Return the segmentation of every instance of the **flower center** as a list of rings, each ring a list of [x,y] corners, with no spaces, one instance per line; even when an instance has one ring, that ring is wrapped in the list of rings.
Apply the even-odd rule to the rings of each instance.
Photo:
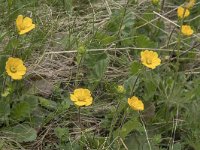
[[[148,59],[147,57],[146,62],[148,65],[152,64],[152,59]]]
[[[12,73],[16,73],[17,71],[16,67],[12,66],[11,65],[10,70]]]
[[[85,97],[81,96],[79,96],[78,99],[80,101],[85,101]]]

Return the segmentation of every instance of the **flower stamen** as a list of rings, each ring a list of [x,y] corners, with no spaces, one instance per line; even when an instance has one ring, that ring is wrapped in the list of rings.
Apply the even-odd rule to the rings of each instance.
[[[152,60],[147,58],[146,61],[147,64],[150,65],[152,64]]]
[[[11,65],[10,70],[12,73],[16,73],[17,71],[16,67],[12,66]]]

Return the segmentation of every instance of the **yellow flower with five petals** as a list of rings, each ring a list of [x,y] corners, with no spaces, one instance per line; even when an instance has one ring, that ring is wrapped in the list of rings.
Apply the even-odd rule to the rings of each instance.
[[[182,24],[181,29],[182,34],[183,34],[187,36],[191,36],[194,32],[190,26],[188,25],[183,25]]]
[[[157,52],[150,51],[148,50],[144,50],[146,51],[142,51],[141,54],[141,60],[142,64],[149,68],[154,69],[158,66],[160,65],[161,61],[160,57],[159,59],[158,56]]]
[[[142,101],[140,100],[135,96],[134,96],[130,98],[128,98],[128,103],[130,107],[134,110],[139,111],[144,110],[144,105]]]
[[[88,106],[92,104],[93,100],[92,95],[91,97],[91,92],[87,89],[81,88],[77,88],[79,89],[75,89],[73,94],[70,94],[70,98],[75,104],[76,105],[80,107],[83,106]]]
[[[35,24],[32,23],[32,19],[28,17],[25,17],[25,18],[21,15],[19,15],[16,20],[16,25],[20,35],[22,35],[30,31],[35,28]]]
[[[177,13],[178,17],[181,18],[185,18],[189,16],[190,15],[190,11],[186,8],[184,8],[180,6],[179,8],[178,6]]]
[[[14,80],[21,80],[23,75],[25,75],[26,71],[26,67],[24,65],[22,60],[18,58],[15,58],[12,57],[8,58],[8,59],[6,63],[6,67],[5,68],[8,75]]]

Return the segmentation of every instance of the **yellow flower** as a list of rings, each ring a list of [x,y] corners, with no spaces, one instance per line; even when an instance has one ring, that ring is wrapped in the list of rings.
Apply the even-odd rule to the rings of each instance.
[[[186,8],[184,8],[180,6],[179,8],[178,6],[177,13],[178,17],[183,18],[184,18],[190,15],[190,11]]]
[[[182,35],[183,34],[185,35],[188,36],[192,35],[194,31],[193,31],[189,25],[182,25],[181,28]]]
[[[190,0],[186,3],[185,8],[190,9],[195,5],[196,0]]]
[[[159,57],[158,59],[158,54],[155,52],[147,50],[143,51],[141,53],[141,58],[142,64],[149,68],[154,69],[159,65],[160,65],[161,61]]]
[[[30,31],[35,28],[35,24],[32,23],[32,19],[28,17],[23,18],[23,16],[21,15],[19,15],[16,20],[16,25],[20,35],[24,34]]]
[[[22,79],[22,77],[26,72],[26,68],[23,64],[23,61],[21,59],[17,58],[10,57],[10,59],[9,57],[6,63],[6,68],[5,66],[7,74],[14,80],[18,80]]]
[[[132,109],[138,111],[136,110],[141,110],[139,111],[144,110],[144,105],[142,101],[140,100],[135,96],[134,96],[130,98],[128,98],[128,103],[129,105]]]
[[[75,89],[73,94],[70,94],[70,99],[76,104],[74,105],[81,106],[88,106],[92,104],[93,98],[91,97],[91,93],[88,89],[78,88],[80,89]]]
[[[125,93],[125,89],[124,86],[120,85],[117,87],[117,92],[120,93]]]

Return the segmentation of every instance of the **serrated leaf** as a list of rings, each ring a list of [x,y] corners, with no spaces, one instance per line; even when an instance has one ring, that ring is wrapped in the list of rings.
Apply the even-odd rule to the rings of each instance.
[[[20,102],[14,105],[14,106],[11,111],[11,117],[16,120],[22,120],[26,117],[30,117],[29,116],[31,112],[31,109],[29,104],[28,103],[28,102],[23,101],[21,102]]]
[[[156,91],[157,87],[157,85],[155,84],[156,83],[148,79],[145,79],[144,85],[145,89],[145,93],[144,96],[146,100],[151,99],[154,95]]]
[[[38,107],[38,97],[36,96],[30,95],[26,95],[22,97],[22,100],[28,103],[30,106],[31,111],[32,111]]]
[[[88,68],[93,68],[95,66],[96,62],[101,61],[99,60],[107,59],[107,57],[106,53],[104,53],[100,52],[102,53],[97,52],[99,53],[95,52],[93,53],[88,53],[85,58],[85,62],[84,62]]]
[[[116,37],[114,36],[112,36],[106,33],[102,32],[97,32],[95,36],[95,38],[97,41],[98,42],[104,45],[110,44],[111,43],[116,40]]]
[[[152,41],[151,42],[150,38],[144,35],[140,35],[135,38],[135,43],[136,47],[145,48],[153,48],[157,45]]]
[[[129,136],[125,139],[125,143],[126,145],[129,150],[148,150],[150,149],[146,139],[145,134],[134,134],[133,132],[133,134]],[[158,146],[153,144],[152,142],[151,145],[152,150],[163,150],[165,149],[161,149],[159,146],[159,143]]]
[[[134,90],[137,88],[139,81],[138,77],[133,75],[134,76],[130,76],[124,83],[124,86],[127,92],[127,93],[129,96],[133,94]]]
[[[1,100],[0,103],[0,118],[2,118],[7,117],[10,113],[10,104],[6,101]]]
[[[57,103],[54,101],[50,100],[40,97],[39,96],[39,101],[40,105],[48,109],[56,110],[57,108]]]
[[[133,118],[125,123],[122,127],[123,128],[119,128],[112,134],[114,134],[114,138],[118,136],[119,136],[123,139],[131,132],[134,130],[138,130],[138,128],[141,128],[141,125],[137,118],[138,117],[133,117]]]
[[[113,12],[111,17],[109,21],[106,26],[106,30],[109,32],[114,34],[114,33],[119,31],[121,20],[122,22],[123,12],[124,14],[124,9],[121,9],[121,10]]]
[[[6,132],[10,138],[12,138],[17,141],[20,142],[29,142],[33,141],[37,138],[37,134],[36,130],[27,125],[17,124],[19,125],[17,125],[13,127],[8,128],[6,131]]]
[[[108,63],[108,59],[103,59],[97,62],[96,63],[93,69],[92,73],[92,77],[97,80],[101,79],[102,78],[104,74],[107,69]]]
[[[69,99],[64,99],[61,103],[62,110],[63,109],[68,109],[69,108],[71,104],[73,104],[71,100]]]
[[[134,75],[138,73],[141,68],[141,63],[135,61],[131,63],[130,70],[131,75]]]
[[[56,127],[54,131],[56,136],[60,139],[63,140],[68,140],[69,135],[69,131],[68,128],[66,128]]]

